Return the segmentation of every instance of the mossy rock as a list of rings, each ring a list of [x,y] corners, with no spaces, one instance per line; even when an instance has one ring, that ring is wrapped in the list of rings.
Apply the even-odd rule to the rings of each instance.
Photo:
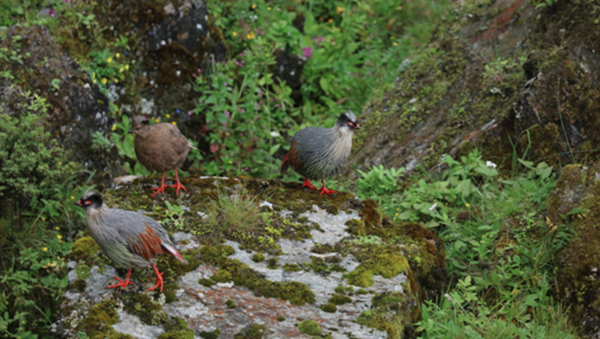
[[[129,313],[135,315],[139,317],[141,321],[149,325],[157,325],[165,321],[169,317],[161,310],[163,309],[161,304],[152,301],[152,299],[146,294],[135,294],[127,297],[124,309]]]
[[[329,298],[328,303],[331,303],[335,305],[341,305],[352,302],[352,298],[342,294],[336,294]]]
[[[322,330],[320,325],[316,321],[309,319],[305,319],[300,322],[297,327],[300,332],[310,335],[317,335],[321,334]]]
[[[396,276],[401,273],[409,274],[409,267],[407,259],[393,248],[385,245],[371,246],[367,248],[357,257],[361,263],[356,269],[348,274],[348,283],[360,287],[369,287],[374,284],[373,275],[379,275],[385,278],[391,278]]]
[[[189,326],[185,320],[181,318],[169,318],[163,325],[165,332],[158,336],[158,339],[194,339],[195,335],[193,330],[189,329]]]
[[[254,324],[252,324],[243,329],[238,333],[233,336],[234,339],[262,339],[268,332],[268,327],[264,325]]]
[[[335,313],[337,310],[337,308],[335,304],[330,302],[323,305],[322,305],[320,309],[325,312],[330,313]]]
[[[116,324],[119,320],[116,309],[117,309],[117,303],[112,300],[105,300],[93,306],[89,309],[85,318],[79,322],[74,330],[75,333],[82,332],[86,333],[89,338],[103,338],[107,337],[113,339],[134,339],[130,335],[118,333],[113,329],[112,325]]]
[[[220,329],[216,329],[213,331],[209,332],[205,331],[201,331],[199,335],[200,335],[201,338],[206,339],[217,339],[220,337],[221,331]]]

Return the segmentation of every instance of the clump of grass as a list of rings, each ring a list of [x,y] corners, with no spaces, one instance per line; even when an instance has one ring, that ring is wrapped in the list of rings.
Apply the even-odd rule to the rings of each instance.
[[[211,202],[208,204],[206,212],[209,216],[204,219],[204,222],[196,232],[200,234],[207,235],[212,238],[218,239],[225,238],[243,242],[252,238],[252,235],[258,232],[259,228],[262,223],[262,216],[255,196],[244,193],[229,195],[224,192],[219,191]]]

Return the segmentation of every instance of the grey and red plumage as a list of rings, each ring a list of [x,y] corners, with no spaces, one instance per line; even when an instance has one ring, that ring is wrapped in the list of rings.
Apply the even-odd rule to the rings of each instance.
[[[154,263],[158,255],[167,254],[172,255],[185,264],[187,262],[175,248],[166,231],[156,220],[136,212],[109,208],[103,203],[101,195],[95,191],[86,191],[80,200],[75,204],[83,207],[86,212],[86,223],[91,236],[113,262],[118,265],[128,269],[128,273],[125,281],[115,277],[120,283],[107,288],[124,287],[132,283],[129,280],[132,267],[153,267],[157,277],[157,285],[148,290],[152,290],[160,286],[161,293],[163,288],[162,275]]]
[[[324,179],[340,172],[351,152],[353,131],[360,128],[360,127],[353,112],[347,112],[341,114],[334,127],[330,129],[318,127],[308,127],[301,130],[294,135],[290,141],[290,148],[287,154],[282,161],[281,170],[282,174],[286,172],[290,167],[305,178],[303,187],[309,187],[310,189],[317,190],[309,180],[321,180],[323,185],[319,195],[326,194],[330,195],[337,191],[328,190],[325,186]]]
[[[177,188],[176,193],[177,195],[180,188],[187,191],[183,185],[179,182],[177,170],[185,161],[190,150],[196,149],[193,145],[180,131],[175,125],[167,123],[161,123],[150,126],[149,121],[145,116],[136,116],[133,120],[132,128],[129,132],[136,134],[134,141],[134,148],[138,159],[149,171],[158,171],[163,173],[162,177],[161,186],[152,189],[157,191],[151,195],[153,196],[159,193],[164,193],[164,184],[165,172],[175,169],[176,184],[168,186]]]

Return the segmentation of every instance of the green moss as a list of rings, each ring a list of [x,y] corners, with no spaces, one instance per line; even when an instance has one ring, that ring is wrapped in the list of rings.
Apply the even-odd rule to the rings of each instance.
[[[317,335],[321,334],[322,330],[320,325],[316,321],[309,319],[305,319],[300,322],[297,327],[300,332],[310,335]]]
[[[217,273],[211,277],[212,280],[219,281],[233,281],[235,285],[247,287],[257,295],[272,298],[277,298],[288,301],[295,305],[303,305],[307,303],[313,303],[315,299],[314,293],[304,284],[299,282],[289,281],[284,283],[269,281],[246,265],[237,260],[228,258],[227,255],[229,246],[218,245],[214,246],[206,245],[201,248],[200,252],[204,260],[218,267]]]
[[[257,253],[253,255],[252,258],[253,261],[258,263],[263,261],[265,258],[265,256],[264,255],[260,253]]]
[[[336,305],[330,302],[323,305],[322,305],[320,309],[325,312],[330,313],[334,313],[338,310],[337,309]]]
[[[220,329],[216,329],[213,331],[209,332],[205,331],[201,331],[200,333],[200,337],[201,337],[204,339],[217,339],[220,337],[221,331]]]
[[[83,292],[85,289],[87,285],[86,280],[82,279],[76,279],[73,284],[74,288],[78,290],[79,292]]]
[[[329,275],[330,273],[329,267],[328,265],[323,258],[319,257],[311,256],[311,263],[306,264],[306,266],[311,267],[313,271],[315,274],[324,275]]]
[[[347,227],[346,231],[351,234],[358,236],[366,236],[365,228],[365,224],[363,220],[357,219],[351,219],[353,220],[349,220],[344,224],[349,227]]]
[[[409,266],[405,257],[397,251],[396,247],[384,245],[370,246],[362,250],[356,257],[361,263],[355,270],[349,273],[348,278],[348,283],[360,287],[368,287],[374,284],[373,275],[379,275],[387,279],[394,277],[403,272],[408,273]]]
[[[183,240],[178,243],[181,245],[188,245],[189,243],[189,241],[187,240]]]
[[[70,256],[75,260],[85,260],[88,256],[96,254],[100,249],[99,245],[95,242],[93,238],[87,236],[79,239],[72,245]]]
[[[252,326],[248,326],[238,333],[233,336],[234,339],[262,339],[268,332],[268,327],[264,325],[254,324],[250,325]]]
[[[345,295],[341,294],[336,294],[329,298],[328,302],[337,305],[341,305],[352,302],[352,299],[349,297]]]
[[[297,264],[291,264],[287,263],[283,265],[283,269],[286,271],[288,271],[297,272],[301,270],[300,266]]]
[[[165,283],[174,283],[177,278],[196,269],[196,268],[200,266],[199,254],[198,250],[188,250],[181,253],[186,260],[187,264],[179,261],[178,259],[171,255],[163,255],[159,257],[156,263],[159,271],[163,273],[162,278]]]
[[[74,333],[83,332],[87,334],[89,338],[99,338],[122,339],[133,339],[133,337],[129,335],[118,333],[110,326],[116,324],[119,320],[116,309],[117,309],[117,305],[115,301],[111,300],[105,300],[95,305],[88,310],[87,315],[77,326],[74,330]]]
[[[230,309],[232,309],[237,308],[237,304],[231,300],[227,300],[226,303],[227,307]]]
[[[277,321],[281,322],[286,320],[286,318],[282,316],[278,316],[277,319]]]
[[[270,269],[277,269],[279,266],[279,259],[274,257],[272,257],[267,260],[267,267]]]
[[[164,285],[163,292],[162,292],[165,296],[165,303],[170,303],[174,302],[178,300],[176,297],[176,291],[181,288],[176,284],[174,283],[169,283]]]
[[[364,289],[360,288],[362,289],[357,290],[355,293],[358,295],[364,295],[370,293]]]
[[[198,282],[199,284],[206,287],[210,287],[216,284],[216,282],[211,279],[202,278],[198,280]]]
[[[158,339],[191,339],[195,338],[194,331],[190,329],[187,323],[184,319],[180,318],[170,318],[164,322],[165,333],[158,336]]]
[[[349,286],[347,286],[340,285],[336,287],[334,291],[339,294],[352,294],[354,289],[353,287],[348,285]]]
[[[135,294],[127,297],[124,309],[129,313],[138,316],[142,322],[151,325],[157,325],[163,322],[168,318],[166,314],[162,311],[162,306],[158,303],[153,302],[149,296],[145,294]]]

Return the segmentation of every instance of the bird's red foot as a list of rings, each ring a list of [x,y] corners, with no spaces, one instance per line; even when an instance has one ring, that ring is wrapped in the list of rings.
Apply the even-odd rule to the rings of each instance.
[[[178,189],[177,190],[176,193],[176,196],[179,192],[179,189],[182,189],[187,192],[186,188],[178,181],[177,180],[176,184],[172,185],[169,185],[169,187]]]
[[[175,188],[176,188],[176,195],[178,195],[179,191],[179,189],[182,189],[187,192],[186,188],[181,184],[178,178],[177,170],[175,169],[176,180],[176,184],[172,185],[171,185],[168,187]]]
[[[326,194],[330,196],[337,193],[337,191],[327,189],[325,185],[324,180],[322,180],[322,185],[323,185],[320,191],[320,196],[324,194]]]
[[[164,284],[163,283],[162,276],[164,273],[165,272],[161,273],[158,270],[158,269],[155,264],[152,264],[152,266],[157,276],[156,281],[157,279],[157,284],[153,287],[147,290],[150,291],[151,291],[155,289],[160,286],[160,290],[162,293]]]
[[[153,197],[159,193],[162,193],[164,196],[164,189],[169,186],[166,186],[164,183],[165,174],[164,172],[162,176],[161,184],[160,186],[155,188],[151,188],[152,190],[156,190],[157,191],[150,196]]]
[[[304,182],[302,188],[307,187],[312,190],[317,190],[317,188],[312,184],[308,178],[306,178]]]
[[[133,283],[129,280],[131,273],[131,269],[129,269],[125,280],[124,281],[117,277],[114,277],[114,279],[118,280],[120,283],[113,285],[107,287],[107,289],[110,289],[118,287],[126,288],[129,285],[133,285]]]

